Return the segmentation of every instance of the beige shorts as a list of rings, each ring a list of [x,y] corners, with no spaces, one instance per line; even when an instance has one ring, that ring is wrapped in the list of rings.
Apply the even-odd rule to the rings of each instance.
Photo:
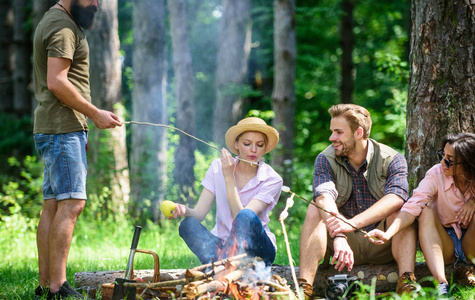
[[[355,264],[353,265],[374,264],[385,264],[389,263],[394,262],[391,247],[392,243],[392,239],[386,243],[382,245],[376,245],[372,243],[365,237],[363,233],[354,231],[350,233],[345,233],[348,239],[348,243],[353,251]],[[334,250],[333,247],[333,238],[329,237],[328,242],[328,250],[330,251],[330,255],[333,255]],[[385,231],[386,229],[386,220],[382,220],[376,228]]]

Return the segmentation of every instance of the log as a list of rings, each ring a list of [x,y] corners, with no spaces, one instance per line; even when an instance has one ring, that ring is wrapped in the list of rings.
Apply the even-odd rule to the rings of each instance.
[[[386,292],[395,291],[398,277],[398,271],[396,263],[381,265],[365,265],[355,266],[351,272],[339,272],[331,266],[327,267],[321,265],[315,278],[314,285],[317,295],[323,296],[327,283],[327,278],[338,274],[347,274],[350,276],[356,276],[361,279],[364,284],[371,285],[372,278],[377,277],[376,288],[376,292]],[[102,271],[98,272],[87,271],[83,272],[79,272],[75,274],[75,284],[76,288],[93,288],[98,289],[104,283],[111,283],[117,278],[123,278],[125,271]],[[434,284],[427,277],[431,276],[429,269],[425,263],[416,263],[415,274],[418,282],[425,287]],[[294,284],[292,280],[291,270],[289,266],[272,266],[272,273],[278,275],[287,280],[287,284],[291,285],[294,289]],[[185,277],[185,269],[162,269],[160,276],[164,276],[165,273],[169,275],[175,280]],[[153,276],[154,269],[147,270],[134,270],[135,277],[143,278]],[[454,266],[450,265],[446,267],[446,273],[449,278]],[[298,277],[298,266],[295,269]]]

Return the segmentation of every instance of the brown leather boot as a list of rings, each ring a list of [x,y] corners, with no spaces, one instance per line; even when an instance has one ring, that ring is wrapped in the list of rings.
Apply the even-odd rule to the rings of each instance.
[[[304,292],[305,300],[310,300],[314,299],[315,296],[314,289],[313,285],[307,282],[306,279],[302,278],[297,278],[298,282],[299,288],[302,287]]]
[[[397,295],[401,295],[404,293],[411,294],[411,293],[416,291],[417,289],[415,276],[413,272],[406,272],[398,278],[398,280],[396,290]]]

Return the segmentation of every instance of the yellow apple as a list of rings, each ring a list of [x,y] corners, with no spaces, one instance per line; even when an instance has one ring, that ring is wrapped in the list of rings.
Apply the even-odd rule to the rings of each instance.
[[[173,217],[172,210],[174,210],[177,204],[169,200],[165,200],[161,203],[160,208],[164,216],[169,217]]]

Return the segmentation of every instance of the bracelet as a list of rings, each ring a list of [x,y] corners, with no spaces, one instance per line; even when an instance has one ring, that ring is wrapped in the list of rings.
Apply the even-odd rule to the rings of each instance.
[[[342,234],[338,235],[337,234],[334,238],[334,240],[338,238],[345,238],[347,241],[347,236]]]

